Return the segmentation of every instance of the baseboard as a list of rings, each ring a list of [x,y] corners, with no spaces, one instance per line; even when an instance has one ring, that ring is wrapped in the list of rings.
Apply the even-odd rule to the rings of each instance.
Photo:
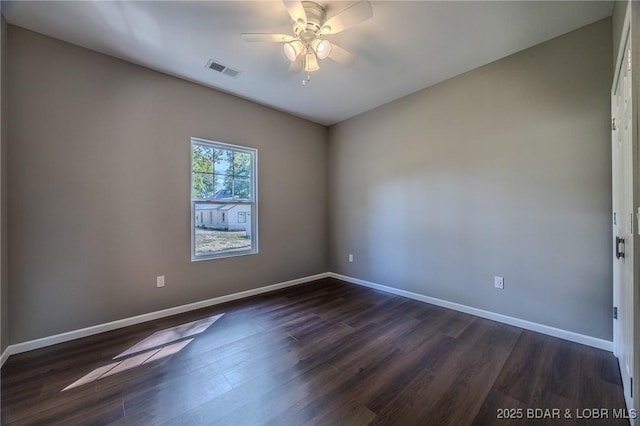
[[[8,346],[0,357],[0,368],[5,362],[9,356],[113,330],[149,321],[257,295],[301,284],[320,279],[330,277],[354,284],[394,294],[443,307],[533,331],[609,351],[613,351],[613,342],[557,328],[488,311],[387,286],[331,272],[319,274],[218,297],[119,320],[29,341]]]
[[[0,359],[0,368],[9,356],[89,336],[137,324],[178,314],[253,296],[301,284],[320,279],[330,277],[329,273],[323,273],[240,292],[188,304],[127,318],[55,335],[7,346]]]
[[[444,300],[431,297],[416,293],[394,288],[355,278],[331,272],[328,275],[333,278],[374,289],[394,294],[454,310],[533,331],[570,341],[613,352],[613,342],[541,324],[504,315]]]
[[[0,369],[5,362],[8,358],[10,354],[9,351],[10,346],[8,346],[2,353],[0,356]]]

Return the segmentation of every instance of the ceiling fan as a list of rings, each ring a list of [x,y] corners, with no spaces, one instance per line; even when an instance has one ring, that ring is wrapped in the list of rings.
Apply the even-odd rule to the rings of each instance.
[[[312,1],[288,0],[282,0],[292,20],[293,35],[265,33],[246,33],[240,34],[244,40],[250,42],[268,42],[283,43],[284,53],[291,62],[289,70],[292,74],[303,70],[308,73],[319,70],[318,61],[328,58],[340,64],[350,64],[356,60],[356,56],[323,37],[334,34],[354,26],[372,17],[373,11],[370,3],[366,0],[357,2],[330,18],[326,19],[326,11],[324,7]],[[308,74],[306,80],[303,80],[303,85],[311,78]]]

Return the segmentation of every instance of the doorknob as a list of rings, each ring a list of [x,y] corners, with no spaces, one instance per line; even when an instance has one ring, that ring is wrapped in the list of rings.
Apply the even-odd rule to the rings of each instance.
[[[625,256],[624,250],[624,246],[625,240],[616,236],[616,241],[615,254],[617,259],[624,258]]]

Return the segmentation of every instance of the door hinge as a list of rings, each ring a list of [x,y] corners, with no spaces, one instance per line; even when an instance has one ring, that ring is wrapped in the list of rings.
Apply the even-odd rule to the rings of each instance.
[[[617,320],[618,318],[618,309],[617,307],[613,307],[613,318]]]
[[[612,118],[611,125],[611,130],[614,131],[616,130],[616,119],[614,118]]]
[[[634,378],[630,377],[630,397],[633,398],[633,379]]]
[[[615,211],[613,214],[613,225],[617,225],[617,215]]]
[[[628,67],[628,71],[631,71],[632,69],[632,61],[631,50],[628,50],[627,53],[628,53],[627,55]]]

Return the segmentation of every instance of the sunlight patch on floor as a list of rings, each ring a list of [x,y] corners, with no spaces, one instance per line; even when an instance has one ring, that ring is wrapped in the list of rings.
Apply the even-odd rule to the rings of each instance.
[[[163,330],[157,332],[137,343],[113,358],[117,361],[95,369],[63,389],[62,392],[126,371],[144,364],[151,363],[176,354],[194,340],[194,338],[186,339],[188,337],[194,336],[203,332],[207,329],[224,314],[214,316],[191,322]],[[116,359],[126,357],[120,361]]]
[[[156,332],[113,358],[116,359],[163,345],[188,337],[202,333],[224,314],[220,314],[215,316],[210,317],[177,326]]]

